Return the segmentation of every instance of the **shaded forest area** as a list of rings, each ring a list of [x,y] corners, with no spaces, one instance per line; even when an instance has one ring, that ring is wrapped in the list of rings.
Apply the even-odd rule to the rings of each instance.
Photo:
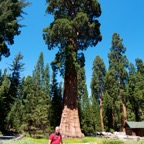
[[[73,6],[72,9],[65,10],[65,3],[56,4],[56,9],[52,2],[47,8],[47,11],[53,13],[55,17],[55,20],[50,27],[44,29],[44,39],[50,51],[54,47],[60,47],[55,60],[49,65],[48,63],[44,63],[43,53],[41,52],[38,59],[31,76],[23,77],[22,74],[24,71],[23,55],[18,53],[10,66],[3,71],[0,71],[0,131],[4,134],[8,132],[26,133],[33,137],[41,137],[49,135],[51,133],[55,126],[60,125],[63,109],[67,106],[69,110],[78,108],[78,113],[79,117],[76,117],[77,121],[79,119],[77,127],[79,127],[79,120],[82,133],[86,135],[96,134],[97,131],[125,131],[125,121],[144,121],[144,62],[139,58],[135,59],[136,64],[132,64],[127,58],[125,54],[126,50],[118,33],[113,33],[110,51],[108,54],[109,62],[109,66],[107,70],[104,62],[98,54],[93,62],[91,84],[91,96],[88,95],[85,72],[85,58],[83,52],[78,53],[78,50],[82,51],[87,49],[87,47],[96,45],[102,39],[99,28],[101,24],[94,18],[100,16],[101,14],[100,4],[96,1],[89,1],[85,2],[81,1],[80,3],[66,3],[66,6]],[[0,1],[0,11],[5,13],[0,15],[0,58],[3,56],[7,57],[11,54],[8,45],[14,44],[14,36],[20,34],[19,28],[23,26],[17,23],[17,17],[21,17],[22,9],[30,4],[22,1],[10,2]],[[66,30],[61,33],[63,26],[64,25],[71,30],[71,36]],[[59,71],[64,82],[58,82]],[[58,17],[68,18],[59,22]],[[80,5],[80,10],[74,7],[76,5]],[[68,20],[72,20],[72,23],[67,24]],[[52,75],[50,75],[50,65],[52,70]],[[69,85],[71,81],[73,83],[72,87]],[[55,34],[54,28],[58,29]],[[61,5],[64,9],[61,11]],[[59,30],[56,26],[60,26]]]

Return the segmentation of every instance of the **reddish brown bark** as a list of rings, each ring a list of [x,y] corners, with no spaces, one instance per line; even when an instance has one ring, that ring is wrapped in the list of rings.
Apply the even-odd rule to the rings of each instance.
[[[104,127],[103,116],[103,111],[102,102],[102,98],[100,98],[100,115],[101,123],[102,131],[104,131]]]
[[[74,64],[70,62],[72,62],[70,57],[68,57],[66,63],[65,75],[64,92],[64,108],[62,113],[60,126],[62,135],[66,138],[69,137],[74,138],[78,137],[79,138],[83,137],[83,135],[80,128],[80,124],[78,112],[78,102],[77,85],[77,71]]]
[[[78,113],[78,109],[72,109],[68,108],[65,104],[63,111],[61,120],[60,129],[61,127],[61,132],[64,138],[82,138],[83,136],[82,132],[81,132],[79,120]]]
[[[122,93],[122,114],[123,112],[122,121],[122,131],[125,132],[126,130],[125,129],[126,119],[127,115],[126,106],[124,98],[124,95]]]

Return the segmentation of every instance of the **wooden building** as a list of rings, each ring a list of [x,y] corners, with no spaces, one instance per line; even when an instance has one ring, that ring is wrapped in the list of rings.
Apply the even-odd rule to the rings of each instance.
[[[126,130],[126,135],[137,136],[143,137],[144,135],[144,121],[140,122],[137,122],[127,121],[125,126]]]

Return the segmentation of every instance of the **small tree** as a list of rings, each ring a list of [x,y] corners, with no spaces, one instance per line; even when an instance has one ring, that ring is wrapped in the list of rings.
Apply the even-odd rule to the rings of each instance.
[[[33,76],[32,77],[30,76],[26,77],[25,81],[24,82],[24,88],[23,93],[24,97],[23,102],[24,100],[23,105],[26,107],[24,111],[25,116],[24,119],[24,129],[29,132],[31,136],[40,137],[44,134],[46,134],[50,132],[49,110],[50,106],[50,83],[49,85],[50,80],[49,67],[47,63],[45,67],[44,64],[44,60],[43,53],[41,52],[37,62],[35,68],[33,72]]]

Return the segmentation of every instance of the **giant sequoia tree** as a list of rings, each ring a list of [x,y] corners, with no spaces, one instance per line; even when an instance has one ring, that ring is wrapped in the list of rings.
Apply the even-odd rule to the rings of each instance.
[[[0,60],[2,56],[8,57],[10,54],[9,48],[8,45],[10,45],[14,44],[14,36],[19,35],[20,33],[20,29],[22,26],[22,25],[18,23],[18,18],[21,17],[24,12],[23,13],[22,9],[29,4],[23,1],[15,0],[0,0]]]
[[[46,0],[48,4],[46,11],[49,13],[54,15],[54,21],[46,29],[45,27],[43,37],[48,47],[48,49],[51,50],[56,47],[60,49],[59,50],[56,56],[58,66],[64,77],[64,108],[62,114],[60,127],[64,137],[82,137],[82,136],[78,114],[78,99],[77,94],[78,96],[77,83],[77,70],[78,64],[77,57],[78,51],[86,50],[90,46],[95,46],[101,39],[100,28],[100,24],[97,19],[101,14],[101,10],[100,5],[97,0],[77,0],[79,1],[73,0]]]

